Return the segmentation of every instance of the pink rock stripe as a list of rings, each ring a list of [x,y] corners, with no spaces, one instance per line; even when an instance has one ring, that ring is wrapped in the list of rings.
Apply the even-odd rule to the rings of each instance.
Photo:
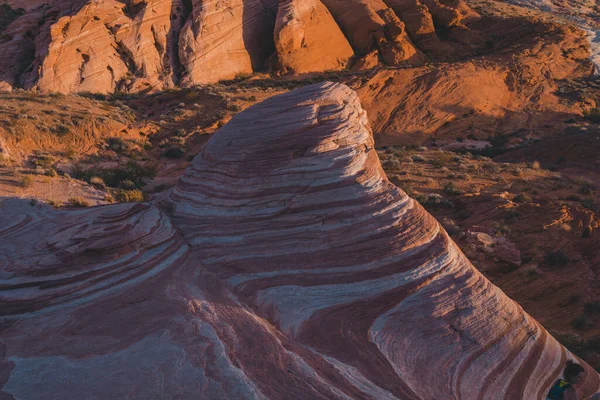
[[[63,212],[11,198],[0,202],[0,398],[31,399],[132,398],[247,399],[542,399],[568,359],[574,357],[516,304],[477,271],[439,225],[418,203],[388,181],[379,163],[367,119],[355,93],[342,84],[322,83],[274,97],[241,113],[211,138],[175,187],[156,204],[122,204]],[[586,375],[579,393],[584,397],[599,391],[600,376],[585,363]]]

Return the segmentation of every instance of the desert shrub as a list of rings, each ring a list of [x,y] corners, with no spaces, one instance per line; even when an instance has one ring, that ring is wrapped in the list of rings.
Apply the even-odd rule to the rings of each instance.
[[[19,181],[19,185],[24,188],[27,188],[32,186],[35,181],[34,177],[30,175],[25,175],[21,177]]]
[[[384,169],[391,170],[396,170],[401,168],[402,166],[402,164],[397,160],[392,160],[394,159],[390,160],[386,160],[383,164]]]
[[[569,259],[567,255],[561,250],[557,250],[555,251],[548,251],[545,256],[545,262],[550,266],[564,266],[568,264],[569,263]]]
[[[105,144],[107,148],[120,154],[124,154],[129,152],[131,148],[131,146],[128,142],[121,138],[117,137],[110,137],[106,139]]]
[[[451,195],[458,195],[463,193],[463,191],[457,187],[454,183],[455,182],[448,182],[444,187],[443,189],[444,193]]]
[[[79,196],[75,197],[73,197],[68,200],[71,204],[77,207],[87,207],[90,205],[83,197]]]
[[[411,185],[407,183],[406,184],[402,184],[398,185],[406,194],[410,196],[411,195],[414,193],[414,187]]]
[[[51,168],[53,166],[54,162],[55,161],[53,157],[47,154],[37,154],[33,160],[33,164],[37,167],[47,168]]]
[[[447,217],[443,217],[440,221],[441,224],[448,233],[448,234],[452,235],[457,234],[462,232],[462,230],[458,224],[452,219]]]
[[[103,179],[102,178],[97,176],[94,176],[90,178],[89,183],[93,186],[98,189],[103,189],[105,188],[105,184]]]
[[[531,166],[532,169],[537,170],[541,169],[541,165],[538,161],[534,161]]]
[[[163,153],[163,156],[168,157],[166,158],[178,159],[182,158],[185,154],[185,151],[180,147],[170,147],[168,150]]]
[[[115,202],[115,198],[110,194],[106,194],[104,200],[109,203],[113,203]]]
[[[432,160],[431,159],[431,164],[436,167],[440,168],[452,162],[454,158],[453,154],[447,153],[442,153],[436,158]]]
[[[424,157],[422,155],[416,154],[418,155],[412,155],[411,157],[412,161],[417,162],[424,162],[426,161]]]
[[[600,110],[599,108],[595,108],[584,114],[584,118],[589,121],[596,124],[600,123]]]
[[[140,202],[144,201],[145,197],[143,192],[140,190],[133,189],[135,190],[121,190],[117,192],[116,199],[119,202]]]
[[[422,205],[427,208],[451,208],[455,206],[450,200],[445,198],[438,194],[430,194],[428,195],[418,194],[413,197]]]
[[[128,179],[124,180],[119,183],[119,188],[127,190],[132,190],[136,188],[136,186],[134,182]]]
[[[585,199],[580,201],[582,202],[580,203],[583,207],[595,212],[597,207],[596,203],[592,200],[594,199]]]
[[[504,235],[508,234],[512,231],[509,225],[502,221],[496,221],[492,223],[492,227],[496,232],[497,234]]]
[[[518,203],[528,203],[532,202],[532,197],[527,193],[523,193],[525,192],[515,195],[513,199],[513,200]]]
[[[45,175],[49,177],[56,177],[58,175],[57,171],[53,168],[51,168],[45,171]]]
[[[49,205],[55,208],[57,208],[61,207],[62,203],[59,201],[51,199],[49,199],[48,202]]]
[[[37,205],[38,201],[37,199],[33,198],[29,201],[30,206],[32,206],[32,207],[36,205]]]
[[[128,161],[128,162],[115,168],[92,168],[86,169],[78,164],[74,165],[72,172],[73,176],[77,179],[88,181],[95,176],[101,178],[107,186],[124,188],[124,184],[128,188],[140,188],[156,176],[157,171],[156,166],[152,165],[146,166],[139,164],[134,161]]]
[[[577,330],[583,330],[589,328],[591,324],[590,323],[589,317],[587,315],[583,314],[574,319],[571,323],[572,327]]]
[[[70,128],[64,124],[62,123],[58,123],[57,125],[51,128],[52,129],[50,130],[56,134],[61,135],[61,136],[70,133]]]
[[[505,220],[509,220],[518,219],[521,215],[521,213],[519,211],[515,210],[509,210],[505,213],[504,218]]]

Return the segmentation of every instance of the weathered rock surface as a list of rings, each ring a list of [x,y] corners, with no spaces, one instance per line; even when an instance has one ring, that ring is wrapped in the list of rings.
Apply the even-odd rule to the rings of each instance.
[[[190,86],[234,78],[262,71],[278,73],[305,73],[344,69],[355,54],[361,67],[412,65],[421,65],[428,56],[445,59],[454,54],[452,42],[461,44],[452,37],[448,43],[440,41],[435,30],[437,24],[446,31],[468,37],[475,35],[462,24],[477,17],[463,2],[443,3],[436,2],[423,3],[404,0],[308,0],[212,0],[191,2],[180,0],[79,1],[74,4],[65,0],[40,0],[40,3],[17,12],[11,9],[5,23],[0,23],[0,51],[8,56],[0,60],[0,89],[9,90],[17,86],[47,92],[80,92],[149,91],[177,85]],[[22,2],[12,0],[10,4],[17,8],[23,6]]]
[[[435,220],[421,206],[387,180],[375,152],[369,124],[356,94],[342,84],[321,83],[270,99],[242,113],[212,137],[173,190],[158,204],[122,204],[77,211],[57,211],[14,199],[0,202],[0,355],[0,394],[17,398],[150,398],[157,397],[254,399],[361,398],[381,399],[484,398],[541,398],[560,373],[566,359],[574,357],[516,304],[489,282],[470,263]],[[580,395],[594,394],[600,387],[599,375],[587,365]]]
[[[363,106],[368,112],[379,145],[419,143],[435,132],[441,138],[448,136],[455,137],[457,132],[467,132],[479,138],[505,134],[521,129],[528,131],[551,131],[553,121],[563,121],[567,114],[584,112],[583,104],[565,103],[559,92],[557,82],[561,79],[592,76],[594,67],[589,58],[587,39],[584,32],[546,20],[538,20],[533,26],[513,27],[512,35],[526,37],[537,32],[547,32],[543,38],[526,40],[519,43],[517,49],[511,49],[510,58],[502,47],[516,43],[509,37],[496,41],[497,53],[478,59],[448,63],[436,68],[424,67],[377,71],[365,79],[354,79],[347,83],[359,93]],[[496,20],[498,30],[508,29],[503,20]],[[531,46],[530,40],[536,44]]]
[[[275,20],[270,8],[266,7],[260,0],[211,0],[194,2],[192,17],[186,24],[181,32],[179,48],[179,56],[184,69],[183,81],[184,85],[214,82],[223,79],[230,79],[240,74],[249,74],[262,68],[266,57],[272,50],[272,33]]]
[[[345,67],[354,53],[350,45],[327,9],[319,0],[285,0],[280,2],[275,29],[275,46],[277,51],[279,67],[282,72],[291,72],[300,73],[341,69]]]

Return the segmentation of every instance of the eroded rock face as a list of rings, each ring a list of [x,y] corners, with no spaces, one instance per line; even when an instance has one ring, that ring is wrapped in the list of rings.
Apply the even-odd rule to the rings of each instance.
[[[41,0],[40,4],[15,13],[6,27],[0,26],[0,51],[8,56],[0,60],[0,90],[9,90],[19,87],[47,92],[80,92],[149,91],[177,85],[190,86],[235,78],[258,72],[285,73],[305,73],[345,69],[355,55],[360,67],[422,65],[427,57],[446,58],[453,54],[452,45],[438,40],[435,24],[447,31],[463,29],[461,35],[472,34],[462,23],[477,17],[463,2],[441,3],[431,0],[426,4],[404,0],[215,0],[197,1],[177,0],[79,1],[75,3],[64,0]],[[10,2],[14,7],[23,6],[17,0]]]
[[[345,67],[354,53],[350,45],[327,9],[319,0],[285,0],[280,2],[275,29],[275,46],[277,51],[279,67],[282,72],[291,72],[300,73],[341,69]]]
[[[272,50],[272,36],[274,20],[270,7],[266,7],[260,0],[210,0],[194,2],[192,17],[186,24],[181,32],[179,48],[179,54],[184,70],[183,85],[210,83],[223,79],[230,79],[242,74],[249,74],[264,67],[265,58]]]
[[[340,84],[322,83],[273,98],[243,112],[212,137],[176,185],[158,205],[121,204],[76,211],[60,211],[18,200],[3,200],[0,207],[1,394],[18,398],[47,398],[48,393],[64,399],[88,397],[144,399],[158,397],[255,399],[360,398],[382,399],[483,398],[541,398],[556,379],[571,354],[473,267],[436,221],[421,206],[387,180],[375,152],[370,128],[355,92]],[[600,387],[599,375],[587,365],[581,395],[593,394]]]

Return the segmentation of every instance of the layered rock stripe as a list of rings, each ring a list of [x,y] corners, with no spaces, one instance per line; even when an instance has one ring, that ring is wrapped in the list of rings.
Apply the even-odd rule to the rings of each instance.
[[[454,244],[440,225],[416,202],[386,179],[374,149],[371,130],[356,94],[346,86],[327,82],[274,97],[237,115],[209,140],[173,189],[155,204],[120,204],[75,211],[61,211],[15,199],[2,199],[0,241],[0,394],[18,399],[143,398],[316,399],[541,399],[560,374],[566,360],[575,358],[515,303],[483,277]],[[586,371],[580,394],[589,396],[599,390],[600,376],[583,362]]]
[[[1,32],[0,54],[8,55],[0,60],[0,91],[20,87],[47,92],[89,92],[140,91],[155,90],[180,85],[184,87],[230,79],[261,71],[279,73],[306,73],[345,69],[354,58],[366,57],[390,66],[421,64],[424,59],[419,46],[435,56],[451,49],[438,40],[434,24],[446,29],[460,25],[462,20],[478,16],[461,0],[443,5],[437,1],[367,0],[211,0],[196,1],[172,0],[121,1],[115,0],[70,2],[60,0],[42,3],[18,16]]]

